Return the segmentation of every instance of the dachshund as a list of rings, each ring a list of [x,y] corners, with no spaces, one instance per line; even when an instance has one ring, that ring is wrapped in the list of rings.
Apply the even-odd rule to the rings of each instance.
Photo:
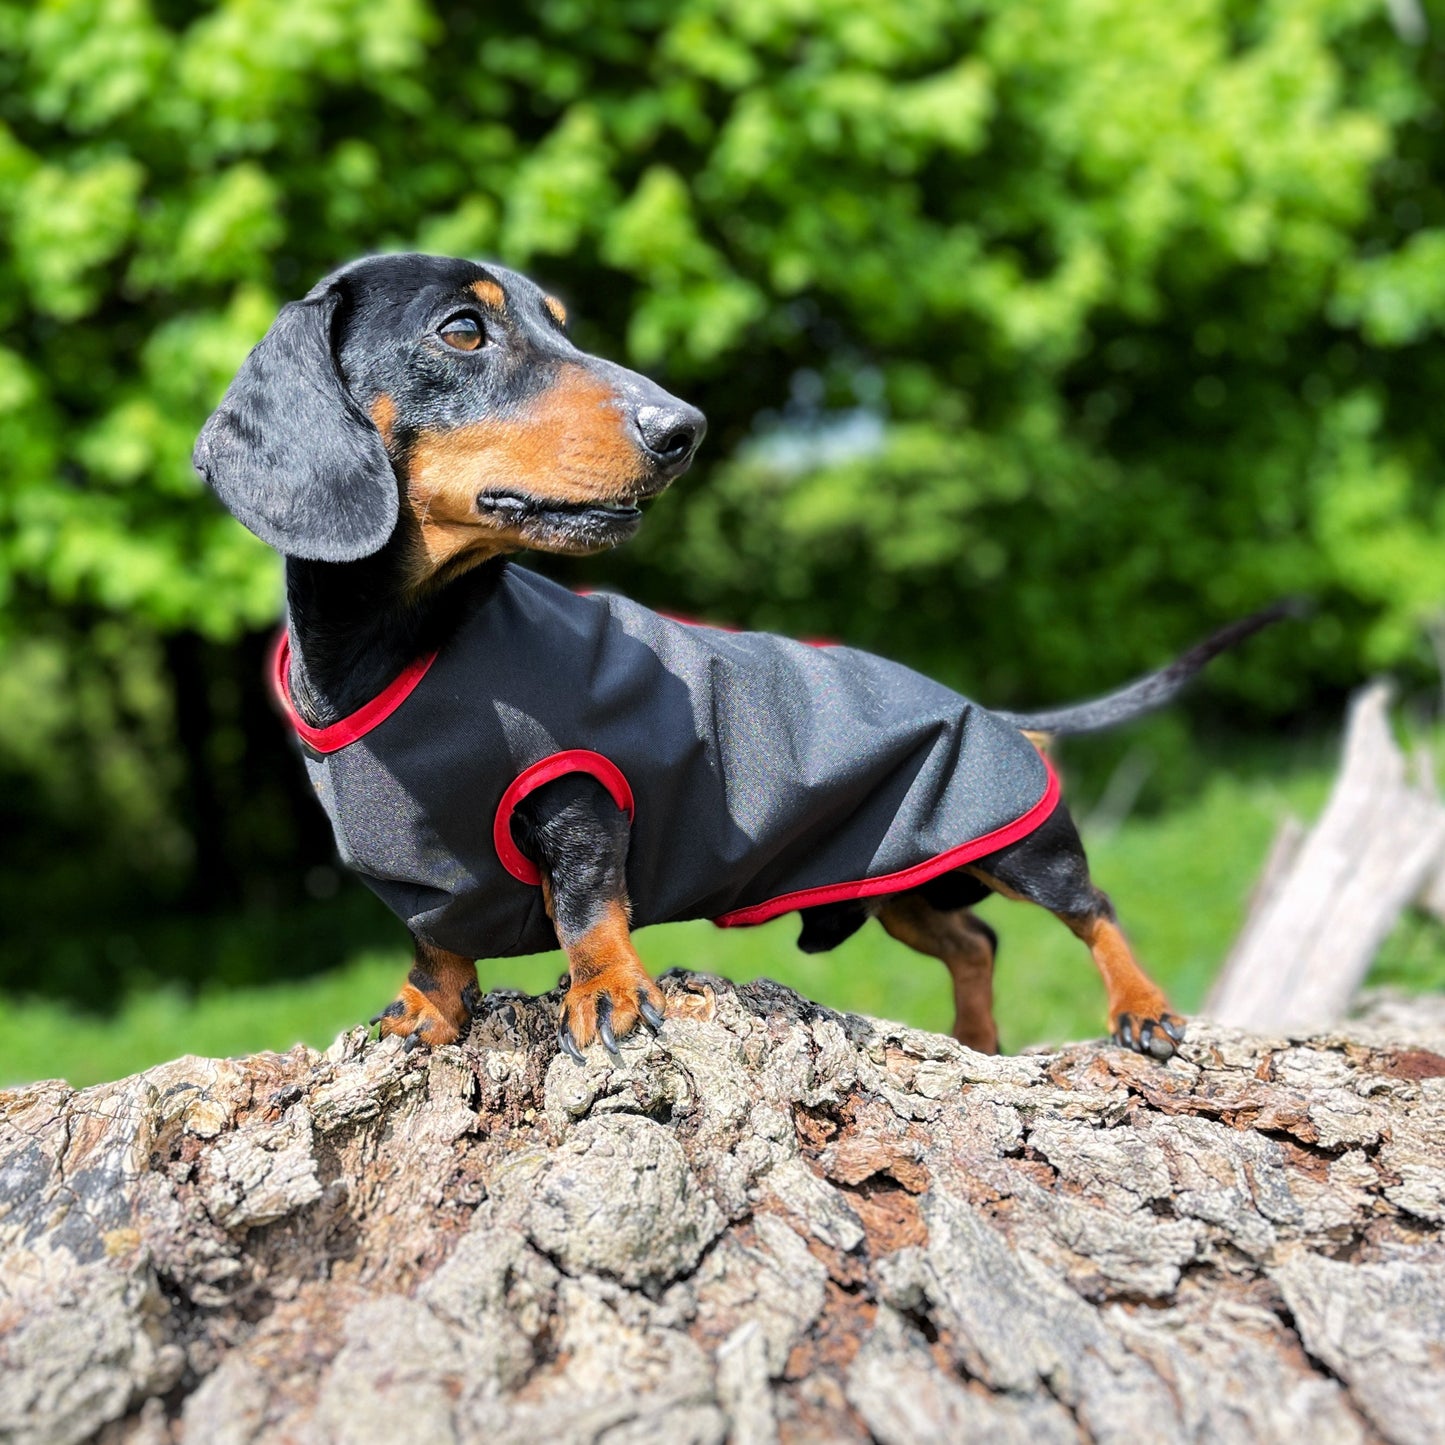
[[[1163,1061],[1175,1052],[1185,1025],[1135,959],[1107,896],[1092,883],[1083,848],[1036,735],[1109,727],[1165,702],[1211,657],[1281,615],[1278,608],[1234,624],[1160,671],[1095,702],[1031,716],[988,711],[907,668],[853,649],[731,631],[662,616],[621,597],[566,590],[508,560],[523,549],[577,557],[620,545],[638,530],[642,506],[687,470],[705,433],[704,415],[643,376],[573,346],[563,304],[514,271],[461,259],[399,253],[352,262],[285,307],[238,372],[196,443],[195,466],[232,514],[285,558],[287,617],[273,679],[345,859],[409,926],[415,961],[397,997],[373,1022],[411,1047],[457,1041],[480,1003],[475,960],[563,947],[570,977],[558,1020],[558,1045],[576,1059],[596,1040],[611,1052],[636,1024],[657,1031],[666,1001],[633,949],[632,929],[667,919],[709,917],[727,926],[800,911],[803,950],[828,950],[874,917],[892,937],[943,962],[952,977],[956,1039],[981,1052],[998,1050],[991,995],[997,935],[969,910],[991,892],[1051,910],[1088,948],[1107,988],[1109,1030],[1117,1043]]]

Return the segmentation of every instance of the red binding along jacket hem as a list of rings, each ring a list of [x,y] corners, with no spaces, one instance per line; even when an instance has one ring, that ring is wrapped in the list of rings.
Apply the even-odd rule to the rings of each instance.
[[[421,681],[438,654],[433,652],[413,662],[377,695],[353,713],[333,724],[320,728],[306,724],[297,711],[289,694],[289,635],[283,629],[275,645],[271,675],[272,692],[278,706],[304,743],[318,753],[327,754],[337,751],[364,736],[395,712]]]
[[[871,879],[805,889],[722,914],[713,920],[718,927],[752,926],[799,909],[899,892],[926,882],[943,873],[1025,837],[1047,819],[1060,799],[1059,781],[1047,758],[1042,758],[1047,772],[1047,785],[1041,799],[1016,821],[901,871]]]
[[[625,775],[606,756],[587,750],[568,750],[551,755],[530,766],[515,778],[503,794],[494,820],[493,841],[498,857],[506,871],[522,883],[538,887],[542,880],[539,868],[517,848],[511,827],[513,814],[518,804],[531,793],[545,784],[567,774],[585,773],[597,779],[632,823],[635,819],[635,800]]]

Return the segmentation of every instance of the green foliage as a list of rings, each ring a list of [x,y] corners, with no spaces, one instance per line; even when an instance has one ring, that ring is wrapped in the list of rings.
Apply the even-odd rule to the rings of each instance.
[[[6,352],[0,399],[13,432],[6,568],[63,603],[83,598],[165,629],[191,625],[219,637],[269,619],[272,562],[198,494],[185,460],[204,412],[279,302],[352,253],[401,244],[490,251],[572,286],[586,339],[609,343],[710,402],[723,440],[692,492],[705,523],[682,528],[685,557],[654,545],[649,562],[678,587],[694,573],[742,607],[787,603],[865,565],[897,593],[944,588],[1091,624],[1158,604],[1149,632],[1179,632],[1285,585],[1339,590],[1370,614],[1369,661],[1400,661],[1445,563],[1427,418],[1390,393],[1391,350],[1432,340],[1445,313],[1444,228],[1422,161],[1440,121],[1426,84],[1439,57],[1400,44],[1379,6],[1328,0],[1259,7],[1247,20],[1222,0],[1143,8],[1120,0],[1042,0],[1041,4],[625,3],[556,0],[509,19],[415,0],[238,0],[197,8],[131,0],[55,0],[2,7],[4,311],[25,358]],[[807,367],[823,381],[809,421],[861,400],[887,420],[879,451],[827,466],[778,468],[736,445]],[[835,595],[826,604],[836,626],[872,609]],[[1160,643],[1152,636],[1111,647],[1123,665]]]
[[[1291,590],[1319,599],[1313,623],[1263,640],[1221,672],[1226,695],[1261,712],[1306,709],[1377,668],[1426,670],[1422,623],[1442,610],[1445,530],[1437,399],[1445,384],[1445,204],[1439,192],[1443,14],[1420,45],[1403,41],[1375,0],[1181,0],[1157,6],[1106,0],[549,0],[510,9],[418,0],[0,0],[0,648],[41,633],[72,649],[69,690],[107,688],[131,757],[152,760],[146,787],[104,768],[89,799],[92,837],[122,844],[155,813],[181,809],[164,746],[169,676],[158,640],[185,632],[223,643],[270,623],[280,600],[275,560],[204,495],[187,462],[196,429],[281,302],[356,253],[400,246],[490,255],[537,273],[571,302],[579,342],[648,368],[710,413],[704,458],[622,555],[584,568],[648,599],[748,622],[845,637],[920,663],[999,703],[1053,700],[1102,687],[1160,659],[1213,624]],[[0,773],[44,793],[101,740],[105,707],[47,732],[30,717],[0,717]],[[126,632],[162,700],[134,715],[88,635],[98,626]]]

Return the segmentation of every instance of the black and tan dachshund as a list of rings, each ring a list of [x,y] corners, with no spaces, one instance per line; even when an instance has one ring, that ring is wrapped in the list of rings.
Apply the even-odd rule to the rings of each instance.
[[[416,961],[397,999],[379,1016],[383,1033],[434,1046],[460,1037],[479,998],[475,960],[562,944],[571,973],[557,1034],[569,1054],[663,1022],[664,999],[632,947],[632,927],[677,916],[748,922],[798,909],[804,950],[829,949],[874,916],[893,937],[945,963],[953,980],[958,1040],[981,1051],[999,1046],[991,1005],[996,936],[969,908],[992,891],[1047,907],[1087,946],[1107,986],[1109,1027],[1118,1043],[1163,1060],[1174,1052],[1184,1025],[1134,958],[1106,896],[1093,885],[1077,833],[1046,764],[1024,733],[1107,727],[1167,701],[1205,661],[1276,615],[1235,624],[1162,671],[1095,703],[1029,717],[987,712],[905,669],[861,653],[668,621],[622,599],[573,595],[505,560],[525,548],[574,556],[613,547],[635,534],[643,504],[687,469],[704,434],[704,416],[642,376],[575,348],[563,306],[517,273],[468,261],[410,254],[368,258],[336,272],[283,311],[243,366],[198,440],[195,464],[234,515],[286,558],[288,625],[278,682],[344,856],[412,927]]]

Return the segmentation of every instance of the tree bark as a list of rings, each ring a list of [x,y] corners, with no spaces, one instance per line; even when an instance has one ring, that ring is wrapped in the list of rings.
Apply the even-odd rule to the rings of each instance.
[[[822,1009],[775,985],[672,975],[662,1036],[626,1040],[619,1063],[595,1049],[581,1067],[555,1051],[555,999],[490,995],[465,1045],[409,1054],[354,1030],[326,1051],[177,1062],[83,1092],[52,1082],[0,1094],[0,1439],[22,1445],[74,1442],[621,1442],[1200,1440],[1437,1440],[1445,1408],[1445,1006],[1412,1004],[1313,1040],[1262,1039],[1197,1022],[1168,1066],[1098,1043],[1009,1058],[985,1058],[935,1035]]]

